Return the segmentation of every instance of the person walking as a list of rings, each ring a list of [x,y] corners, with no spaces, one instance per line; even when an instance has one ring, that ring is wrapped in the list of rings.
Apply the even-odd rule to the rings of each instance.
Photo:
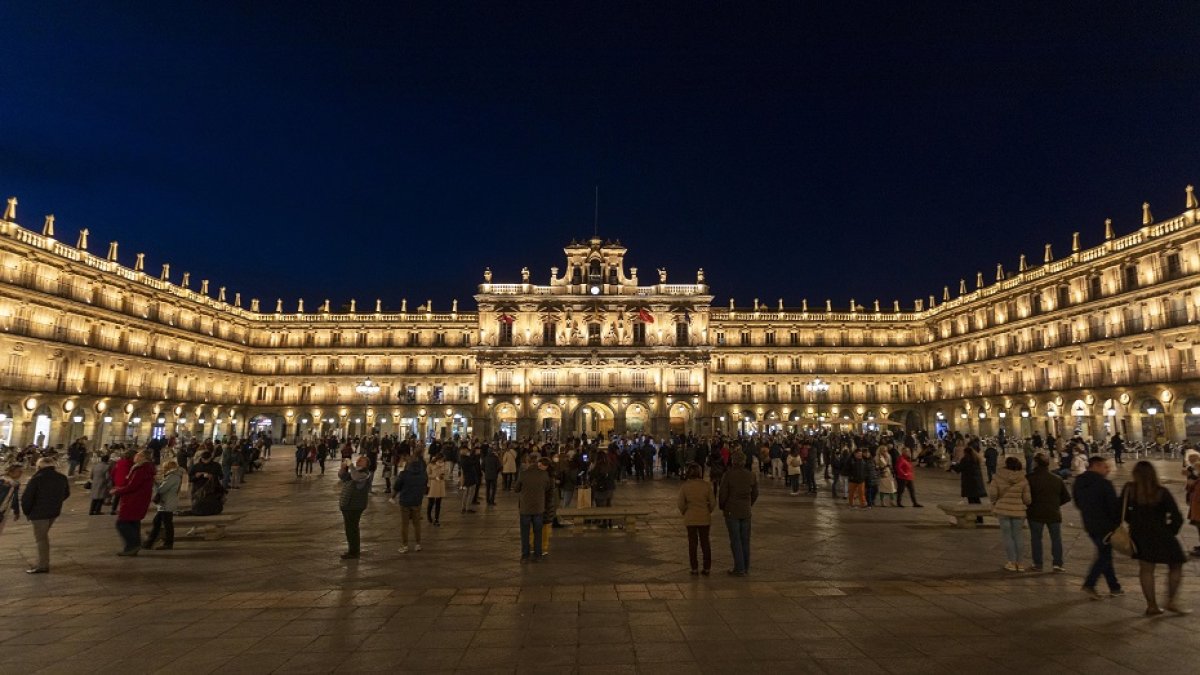
[[[1177,536],[1184,519],[1171,493],[1160,484],[1155,468],[1150,462],[1143,460],[1135,464],[1132,474],[1133,480],[1126,484],[1122,492],[1123,520],[1129,523],[1131,536],[1135,549],[1133,557],[1138,560],[1140,585],[1147,604],[1145,615],[1152,616],[1161,614],[1165,611],[1159,607],[1156,596],[1155,567],[1160,564],[1168,565],[1167,611],[1182,614],[1191,613],[1179,605],[1179,594],[1182,578],[1182,567],[1186,557]]]
[[[427,521],[435,527],[440,527],[440,514],[442,501],[446,495],[446,477],[447,469],[444,457],[440,454],[435,454],[431,456],[427,471],[428,488],[427,493],[428,498],[426,511]]]
[[[123,550],[116,555],[123,556],[136,556],[141,547],[141,523],[149,509],[154,488],[155,467],[150,461],[149,454],[145,451],[136,453],[131,467],[123,484],[112,489],[112,494],[120,499],[116,528],[123,541]]]
[[[353,463],[348,459],[344,459],[338,474],[341,485],[339,500],[339,507],[343,516],[344,530],[347,543],[347,551],[341,555],[341,559],[356,559],[360,557],[360,523],[361,517],[368,504],[370,487],[369,458],[365,455],[359,455]]]
[[[131,450],[127,451],[123,451],[117,460],[110,465],[109,484],[112,488],[119,488],[123,486],[134,463],[136,451]],[[108,494],[112,497],[111,510],[110,515],[117,515],[118,513],[121,496],[119,492],[115,492],[111,488]]]
[[[1020,461],[1015,457],[1006,457],[1003,467],[997,469],[990,483],[989,496],[993,505],[993,510],[999,521],[1002,539],[1007,559],[1004,569],[1015,572],[1024,571],[1021,563],[1022,555],[1022,533],[1027,507],[1031,501],[1030,487]]]
[[[685,473],[685,479],[680,489],[677,502],[688,536],[688,547],[691,575],[709,575],[712,561],[710,536],[711,522],[711,514],[716,505],[716,499],[705,480],[700,466],[694,462],[688,464]],[[703,568],[698,567],[697,550],[698,544],[703,554]]]
[[[556,498],[554,482],[546,471],[542,470],[532,454],[526,458],[527,463],[513,484],[513,491],[519,494],[518,506],[520,519],[521,563],[538,563],[542,555],[542,531],[545,513],[549,507],[548,502]]]
[[[733,566],[727,573],[733,576],[745,576],[750,573],[751,508],[758,497],[757,476],[748,469],[745,453],[739,450],[732,454],[730,466],[723,476],[720,485],[718,502],[723,512],[730,541]]]
[[[980,504],[982,499],[987,493],[982,474],[979,454],[972,446],[965,446],[961,458],[951,465],[951,469],[960,474],[960,494],[970,504]],[[976,524],[982,523],[982,515],[976,518]]]
[[[68,478],[57,471],[54,460],[44,457],[36,461],[36,472],[26,485],[21,497],[21,509],[32,526],[37,547],[37,564],[25,571],[29,574],[41,574],[48,573],[50,568],[50,544],[48,533],[55,520],[60,516],[63,502],[69,497],[70,491]]]
[[[111,488],[111,474],[110,455],[106,453],[101,456],[98,462],[93,465],[90,471],[90,495],[91,501],[88,515],[102,515],[103,503]]]
[[[1071,496],[1063,480],[1049,470],[1049,458],[1043,453],[1037,453],[1033,458],[1035,466],[1033,472],[1027,475],[1031,499],[1026,512],[1030,529],[1032,562],[1031,571],[1041,571],[1043,567],[1043,528],[1048,529],[1050,537],[1052,565],[1055,572],[1064,572],[1063,543],[1061,531],[1061,505],[1071,502]]]
[[[902,500],[904,492],[907,489],[913,507],[921,508],[923,506],[916,501],[914,485],[915,477],[912,462],[909,456],[909,450],[905,448],[899,452],[896,462],[895,472],[897,481],[896,505],[903,508]]]
[[[399,458],[404,466],[394,481],[396,499],[401,509],[401,540],[400,553],[407,553],[409,549],[409,525],[414,528],[414,551],[421,551],[421,531],[420,518],[421,504],[428,489],[429,484],[424,462],[417,458],[410,457],[405,449]]]
[[[1102,599],[1096,589],[1096,583],[1103,575],[1113,598],[1124,594],[1115,573],[1111,545],[1105,540],[1121,521],[1120,504],[1113,486],[1107,478],[1110,468],[1104,456],[1095,455],[1090,458],[1088,470],[1074,480],[1073,497],[1082,517],[1084,528],[1097,550],[1097,556],[1090,567],[1081,590],[1095,600]]]
[[[510,446],[504,449],[502,456],[502,472],[504,491],[511,491],[512,489],[517,470],[517,455],[515,450]]]
[[[856,449],[851,457],[845,460],[843,470],[848,482],[848,503],[851,508],[864,508],[868,506],[866,495],[866,485],[869,475],[870,466],[864,457],[862,449]]]
[[[163,467],[163,474],[161,480],[155,485],[152,500],[156,506],[156,514],[149,534],[142,545],[142,549],[152,549],[161,531],[163,535],[163,542],[157,550],[172,550],[174,540],[174,525],[173,521],[175,512],[179,510],[179,494],[182,483],[182,471],[175,460],[168,460]]]
[[[884,505],[886,500],[890,500],[893,506],[899,505],[899,497],[897,491],[897,485],[894,474],[891,456],[889,452],[882,448],[877,452],[874,462],[879,476],[877,490],[880,506]]]
[[[8,511],[12,512],[14,521],[19,520],[21,515],[20,482],[24,470],[21,465],[17,464],[9,467],[0,478],[0,535],[4,531],[8,518]]]

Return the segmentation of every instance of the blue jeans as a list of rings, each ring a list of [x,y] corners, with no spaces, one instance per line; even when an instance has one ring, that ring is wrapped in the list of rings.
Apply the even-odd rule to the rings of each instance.
[[[1014,563],[1020,563],[1022,555],[1022,525],[1024,518],[999,515],[998,518],[1007,560]]]
[[[1043,564],[1043,544],[1042,540],[1043,526],[1049,530],[1051,544],[1052,566],[1063,566],[1063,546],[1061,532],[1061,523],[1046,523],[1030,520],[1029,524],[1031,535],[1031,553],[1033,565],[1040,568]]]
[[[1101,575],[1104,576],[1109,588],[1113,592],[1119,591],[1121,587],[1116,577],[1113,564],[1112,549],[1111,545],[1106,544],[1103,540],[1106,535],[1093,535],[1089,533],[1089,536],[1097,548],[1097,557],[1093,562],[1084,581],[1084,588],[1094,588]]]
[[[528,515],[522,514],[520,517],[520,526],[522,550],[522,559],[529,558],[531,553],[530,548],[530,528],[532,528],[534,544],[533,549],[533,554],[539,557],[542,555],[542,538],[543,514],[538,514]]]
[[[750,566],[750,548],[751,522],[750,518],[741,519],[733,518],[727,516],[725,520],[730,540],[734,572],[749,572]]]

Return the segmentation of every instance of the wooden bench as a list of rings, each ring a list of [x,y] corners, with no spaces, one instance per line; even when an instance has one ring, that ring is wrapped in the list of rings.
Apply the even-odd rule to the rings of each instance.
[[[938,504],[938,508],[948,515],[956,519],[956,526],[962,528],[974,528],[976,524],[976,518],[982,516],[993,516],[992,506],[987,504],[954,503],[956,504]]]
[[[582,525],[571,528],[571,535],[576,534],[583,529],[582,523],[604,520],[623,520],[625,532],[629,534],[635,534],[637,530],[637,524],[638,518],[648,516],[650,511],[643,508],[631,507],[591,507],[587,508],[559,508],[556,515],[560,518],[570,518],[578,522]]]
[[[206,541],[222,539],[225,535],[226,527],[241,520],[246,514],[227,514],[226,513],[211,516],[175,515],[173,521],[176,532],[176,538],[184,538],[190,536],[200,536]],[[189,535],[185,533],[180,533],[180,528],[193,528],[198,530],[198,534]],[[153,522],[148,520],[143,523],[149,529]]]

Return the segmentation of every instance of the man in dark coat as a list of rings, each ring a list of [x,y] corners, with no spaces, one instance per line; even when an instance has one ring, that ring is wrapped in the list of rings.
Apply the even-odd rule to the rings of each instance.
[[[25,571],[30,574],[43,574],[49,572],[49,542],[48,533],[56,518],[61,514],[62,504],[70,494],[68,478],[56,470],[54,460],[47,458],[42,458],[37,461],[37,471],[29,481],[21,497],[21,507],[33,527],[38,553],[37,565]]]
[[[1101,599],[1095,587],[1100,575],[1104,576],[1112,597],[1121,596],[1123,592],[1115,574],[1111,545],[1105,542],[1105,538],[1117,527],[1121,520],[1120,503],[1112,483],[1107,478],[1110,469],[1104,457],[1092,455],[1089,459],[1088,470],[1076,478],[1073,489],[1075,503],[1081,514],[1085,530],[1097,549],[1097,556],[1089,569],[1082,588],[1092,599]]]
[[[502,468],[502,463],[499,457],[495,451],[489,447],[485,445],[482,463],[482,468],[486,489],[485,497],[487,506],[496,506],[496,497],[498,482],[498,478]]]
[[[731,465],[721,478],[718,496],[718,503],[723,512],[729,536],[734,566],[727,572],[734,576],[745,576],[749,573],[750,563],[751,509],[758,496],[757,476],[746,467],[746,455],[739,450],[732,454]]]
[[[480,480],[481,464],[477,448],[460,455],[459,462],[461,474],[462,513],[475,512],[474,508],[468,508],[477,502],[478,485]]]
[[[1028,476],[1031,498],[1027,511],[1031,539],[1032,571],[1041,571],[1043,563],[1042,531],[1044,526],[1049,530],[1051,542],[1052,565],[1055,572],[1065,571],[1063,565],[1063,546],[1061,532],[1061,505],[1071,501],[1071,496],[1062,479],[1049,471],[1049,460],[1044,453],[1039,453],[1034,456],[1034,469]]]

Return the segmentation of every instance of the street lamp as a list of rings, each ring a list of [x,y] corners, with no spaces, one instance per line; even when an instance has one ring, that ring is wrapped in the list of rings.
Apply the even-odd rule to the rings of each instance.
[[[811,382],[804,386],[806,390],[811,393],[827,393],[830,389],[830,384],[818,377]]]
[[[365,404],[368,407],[371,397],[379,393],[381,389],[379,385],[375,383],[368,377],[362,382],[356,385],[355,389],[358,394],[364,396]],[[360,424],[361,420],[356,418],[356,424]]]

